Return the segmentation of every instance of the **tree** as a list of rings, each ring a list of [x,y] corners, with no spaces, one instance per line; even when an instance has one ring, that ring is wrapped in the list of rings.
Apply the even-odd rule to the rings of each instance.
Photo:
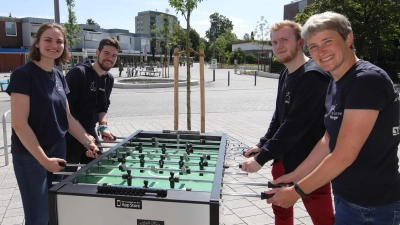
[[[190,40],[189,36],[190,30],[190,18],[193,11],[197,6],[197,4],[203,1],[204,0],[169,0],[170,7],[174,7],[178,14],[180,12],[185,19],[186,21],[186,55],[189,56],[190,54]],[[190,73],[190,58],[186,56],[187,74],[187,129],[191,131],[191,114],[190,93],[190,82],[191,78]]]
[[[250,35],[247,33],[245,33],[242,39],[244,41],[250,41],[251,39]]]
[[[304,8],[304,12],[296,15],[295,20],[303,25],[311,15],[328,11],[333,11],[345,15],[351,22],[355,38],[354,43],[358,56],[363,56],[368,58],[375,57],[376,51],[388,52],[394,48],[392,41],[399,40],[400,32],[399,19],[400,21],[400,5],[398,1],[388,0],[343,0],[339,1],[331,0],[317,0],[312,4]],[[370,48],[376,49],[373,57],[371,54]]]
[[[198,52],[199,50],[200,40],[200,36],[196,30],[192,28],[191,29],[189,35],[190,40],[191,48]]]
[[[261,57],[265,57],[264,47],[267,43],[269,31],[269,25],[267,21],[262,15],[260,21],[257,21],[257,24],[254,33],[257,39],[254,39],[253,42],[260,46],[261,46]],[[264,71],[265,69],[265,64],[264,66]],[[260,62],[259,59],[258,62]]]
[[[167,49],[171,49],[172,44],[171,43],[171,36],[173,33],[173,28],[175,23],[176,23],[172,18],[171,16],[167,16],[166,14],[162,14],[161,13],[159,22],[155,28],[151,30],[151,33],[153,37],[151,38],[153,46],[154,46],[157,41],[160,41],[161,49],[161,53],[165,56],[162,62],[162,66],[163,70],[165,70],[165,75],[166,73],[166,67],[163,66],[165,63],[168,54],[167,53]],[[166,13],[170,12],[167,8]],[[154,50],[153,53],[154,54]]]
[[[96,23],[93,19],[89,18],[88,17],[86,24],[91,25],[98,25],[98,23]]]
[[[75,7],[74,0],[66,0],[68,11],[68,22],[64,23],[64,27],[66,28],[67,32],[67,42],[70,49],[76,44],[79,43],[82,38],[77,36],[77,32],[78,33],[83,29],[78,25],[77,24],[77,20],[74,10],[73,12],[74,5]],[[71,51],[70,51],[71,53],[73,52]]]
[[[212,14],[209,17],[211,21],[212,21],[211,26],[206,32],[206,38],[209,40],[213,40],[214,38],[213,31],[215,28],[215,38],[217,38],[227,30],[229,29],[233,30],[233,23],[228,18],[216,12]]]

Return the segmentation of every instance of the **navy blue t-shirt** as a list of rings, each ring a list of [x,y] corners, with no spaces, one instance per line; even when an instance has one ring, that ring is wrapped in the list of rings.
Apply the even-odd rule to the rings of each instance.
[[[360,60],[340,79],[336,82],[332,80],[328,88],[326,103],[325,125],[330,138],[329,147],[332,152],[335,148],[345,109],[370,109],[379,111],[378,117],[372,130],[355,161],[337,177],[332,182],[332,187],[334,195],[349,202],[369,206],[377,206],[390,204],[400,200],[400,176],[398,170],[398,159],[397,152],[400,138],[399,131],[399,95],[390,78],[384,70],[366,61]]]
[[[66,96],[69,92],[69,90],[64,77],[58,70],[53,69],[53,77],[51,78],[48,73],[32,62],[29,62],[24,65],[16,69],[12,74],[10,78],[10,83],[6,91],[10,95],[13,93],[18,93],[28,95],[30,98],[30,108],[28,118],[28,124],[31,127],[37,138],[41,147],[45,149],[50,147],[64,137],[68,129],[68,122],[66,108]],[[14,153],[26,153],[27,149],[23,145],[13,129],[12,128],[11,145],[11,151]]]

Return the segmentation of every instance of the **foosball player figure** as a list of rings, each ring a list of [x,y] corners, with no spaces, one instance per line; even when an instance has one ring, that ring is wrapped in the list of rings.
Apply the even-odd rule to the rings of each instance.
[[[204,139],[200,139],[200,143],[203,144],[207,143],[206,142],[206,140]]]
[[[186,145],[186,153],[190,155],[190,153],[194,153],[193,152],[192,144],[190,143]]]
[[[166,152],[166,148],[164,143],[161,149],[162,154],[165,154]]]
[[[133,177],[131,175],[131,170],[127,170],[127,174],[123,174],[122,177],[122,178],[127,180],[127,182],[128,186],[132,186],[132,179]]]
[[[135,150],[138,150],[140,152],[138,153],[142,153],[143,150],[142,143],[139,143],[139,145],[135,147]]]
[[[149,149],[147,152],[148,159],[149,158],[151,160],[153,160],[153,155],[150,151]]]
[[[203,157],[200,157],[199,168],[199,170],[204,170],[204,166],[208,166],[208,162],[204,162],[203,163],[204,159]],[[204,174],[203,173],[199,173],[199,176],[203,176]]]
[[[125,171],[126,169],[126,163],[125,165],[126,161],[126,155],[124,152],[122,155],[122,158],[118,158],[118,162],[121,162],[121,165],[119,165],[119,170],[121,171]]]
[[[175,183],[179,183],[179,177],[174,177],[174,172],[170,172],[169,183],[170,181],[170,188],[173,189],[174,189],[175,185]]]
[[[164,162],[163,157],[165,156],[160,155],[161,160],[160,158],[159,163],[159,168],[162,169],[164,166]],[[161,169],[159,172],[159,174],[163,174],[163,172]]]
[[[144,157],[145,157],[144,154],[142,154],[139,156],[140,160],[140,167],[144,167],[145,162]],[[140,173],[144,173],[144,170],[140,170]]]
[[[149,188],[148,185],[149,181],[148,180],[144,180],[144,184],[143,188]]]
[[[179,168],[185,167],[184,166],[183,156],[180,156],[180,161],[178,162],[179,164]],[[182,175],[182,172],[179,172],[180,175]]]

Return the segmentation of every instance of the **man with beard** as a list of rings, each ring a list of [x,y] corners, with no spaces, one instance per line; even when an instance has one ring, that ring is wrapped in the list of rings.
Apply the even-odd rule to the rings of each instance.
[[[247,159],[242,165],[242,171],[255,172],[260,170],[264,164],[270,160],[274,160],[271,172],[274,180],[295,170],[307,157],[314,147],[324,134],[325,129],[323,120],[325,111],[324,104],[327,89],[331,76],[325,72],[311,59],[304,55],[302,49],[304,42],[300,35],[302,26],[294,22],[286,20],[275,24],[269,29],[274,56],[287,67],[280,74],[275,111],[267,131],[258,144],[247,149],[245,155]],[[303,202],[312,220],[314,225],[325,225],[334,224],[334,213],[333,209],[330,182],[309,194],[308,198],[303,198]],[[275,225],[294,225],[293,207],[286,209],[276,205],[272,205],[275,216]]]
[[[98,139],[95,129],[96,124],[98,121],[98,134],[101,135],[103,140],[114,140],[114,136],[107,127],[108,117],[107,113],[110,103],[110,96],[114,82],[113,76],[108,71],[115,65],[120,47],[118,40],[114,38],[105,38],[100,41],[98,49],[96,51],[97,61],[89,61],[79,64],[68,72],[66,79],[70,92],[67,96],[71,113],[74,118],[79,121],[88,134],[92,135],[97,141]],[[73,137],[68,133],[66,137],[67,152],[66,159],[68,163],[78,163],[87,164],[99,155],[92,152],[89,158],[86,154],[86,149]],[[66,172],[74,172],[78,169],[75,167],[67,167]]]

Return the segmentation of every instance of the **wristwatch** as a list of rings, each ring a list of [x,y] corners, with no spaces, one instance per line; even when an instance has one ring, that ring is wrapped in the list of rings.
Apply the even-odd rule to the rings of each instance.
[[[295,185],[294,183],[294,188],[296,192],[300,195],[301,198],[304,198],[308,196],[308,195],[303,192],[300,188],[297,183]]]

